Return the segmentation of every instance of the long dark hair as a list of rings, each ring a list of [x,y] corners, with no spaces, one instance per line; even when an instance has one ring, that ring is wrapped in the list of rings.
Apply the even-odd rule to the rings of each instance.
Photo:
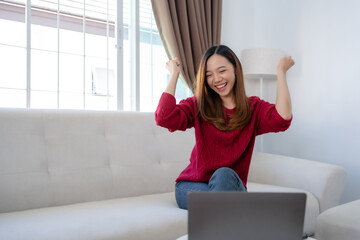
[[[217,45],[209,48],[203,56],[200,62],[196,78],[195,95],[197,103],[199,117],[204,120],[211,123],[220,130],[225,131],[230,131],[244,127],[248,122],[251,117],[251,112],[248,99],[245,92],[243,73],[241,64],[235,53],[228,47],[224,45]],[[230,117],[229,123],[225,121],[225,110],[223,107],[222,101],[219,95],[213,90],[209,86],[206,79],[206,67],[208,59],[215,54],[225,57],[233,66],[235,74],[235,82],[232,90],[234,94],[234,99],[236,106],[236,110]]]

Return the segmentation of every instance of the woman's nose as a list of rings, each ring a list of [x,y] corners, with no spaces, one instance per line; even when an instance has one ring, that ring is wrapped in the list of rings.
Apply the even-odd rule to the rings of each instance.
[[[214,82],[220,82],[222,80],[220,75],[218,74],[214,74]]]

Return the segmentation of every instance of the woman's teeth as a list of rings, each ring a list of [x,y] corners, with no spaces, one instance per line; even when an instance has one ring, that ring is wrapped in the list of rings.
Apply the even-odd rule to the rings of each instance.
[[[214,86],[219,89],[224,87],[228,84],[227,83],[223,83],[225,84]]]

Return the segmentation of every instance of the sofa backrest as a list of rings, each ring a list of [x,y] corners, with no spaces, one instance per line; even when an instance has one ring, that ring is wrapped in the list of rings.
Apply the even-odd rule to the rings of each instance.
[[[174,182],[180,171],[186,167],[195,141],[193,130],[171,133],[160,127],[156,126],[153,113],[116,112],[67,110],[0,109],[0,212],[5,212],[99,200],[174,191]]]

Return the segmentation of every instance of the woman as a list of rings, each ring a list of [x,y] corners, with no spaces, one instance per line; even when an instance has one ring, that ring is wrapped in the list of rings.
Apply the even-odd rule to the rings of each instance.
[[[177,104],[174,97],[181,64],[177,58],[168,62],[166,66],[171,75],[170,82],[161,97],[155,115],[156,123],[172,132],[178,130],[184,130],[194,127],[196,142],[190,157],[190,164],[181,173],[176,180],[175,191],[176,200],[180,208],[187,209],[187,193],[191,191],[246,191],[247,177],[256,136],[266,133],[284,131],[289,127],[292,119],[291,101],[286,79],[286,71],[295,64],[291,57],[284,57],[279,60],[277,68],[278,77],[277,84],[277,97],[275,106],[256,97],[247,97],[245,92],[243,74],[241,64],[234,52],[226,46],[220,45],[209,48],[205,53],[201,60],[197,75],[194,97],[188,98]]]

